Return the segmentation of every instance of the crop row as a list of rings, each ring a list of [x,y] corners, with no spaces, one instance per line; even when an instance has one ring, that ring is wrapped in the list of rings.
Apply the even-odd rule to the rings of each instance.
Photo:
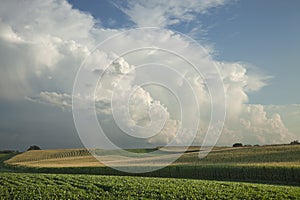
[[[196,153],[185,154],[176,162],[188,163],[201,164],[199,165],[206,164],[222,163],[224,164],[231,163],[235,164],[240,163],[244,164],[253,163],[287,162],[300,162],[300,145],[287,145],[285,146],[273,147],[271,146],[246,148],[246,147],[227,150],[221,151],[212,151],[208,156],[203,159],[198,159],[198,154]]]
[[[146,170],[152,172],[137,174],[133,174],[127,173],[120,171],[107,167],[79,167],[57,168],[40,168],[13,166],[8,166],[13,170],[21,172],[40,173],[70,174],[91,174],[102,175],[131,176],[157,177],[172,178],[206,179],[211,180],[218,180],[241,181],[252,182],[273,183],[277,183],[291,185],[300,185],[300,167],[273,167],[251,166],[220,165],[205,165],[201,166],[197,165],[194,166],[190,165],[185,166],[181,165],[179,166],[169,166],[156,171],[151,171],[151,166],[148,166]],[[131,172],[135,170],[134,167],[130,167]],[[125,166],[123,171],[128,171]],[[141,168],[140,166],[137,168]]]
[[[2,173],[0,176],[0,199],[138,199],[142,198],[157,199],[300,199],[300,188],[289,186],[277,186],[257,184],[208,181],[199,180],[177,179],[155,178],[106,176],[80,175],[67,175],[45,174],[28,174]]]
[[[69,150],[64,150],[58,151],[60,150],[55,151],[49,150],[51,151],[30,151],[23,153],[25,154],[19,154],[7,162],[12,163],[26,162],[43,160],[50,159],[54,159],[67,158],[81,156],[86,156],[91,155],[89,151],[85,149],[73,149]]]

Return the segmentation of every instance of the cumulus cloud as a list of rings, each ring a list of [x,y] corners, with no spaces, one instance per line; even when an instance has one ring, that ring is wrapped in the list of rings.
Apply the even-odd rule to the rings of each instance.
[[[43,40],[46,35],[67,40],[81,41],[86,43],[91,37],[91,30],[95,26],[95,21],[91,15],[84,13],[72,8],[72,7],[67,1],[51,0],[40,1],[39,0],[19,2],[6,0],[1,3],[2,5],[0,9],[1,16],[1,20],[10,25],[16,34],[20,34],[20,37],[32,42],[39,40]]]
[[[64,1],[54,1],[48,0],[46,1],[35,1],[31,2],[25,1],[21,3],[14,1],[3,1],[0,10],[0,43],[1,55],[0,55],[2,71],[0,81],[1,92],[0,98],[11,99],[19,98],[27,94],[33,94],[38,90],[59,90],[62,86],[64,90],[72,85],[67,83],[72,81],[71,74],[75,72],[80,62],[88,52],[88,48],[94,38],[90,36],[94,25],[94,20],[90,15],[84,14],[77,10],[72,9],[71,5]],[[18,13],[17,15],[11,13]]]
[[[253,70],[253,66],[243,63],[220,63],[220,71],[222,76],[227,97],[227,112],[225,126],[221,137],[218,143],[224,144],[229,142],[233,143],[237,141],[252,143],[266,144],[277,143],[283,143],[288,141],[295,137],[295,136],[286,126],[282,120],[280,114],[273,109],[266,109],[266,106],[257,104],[248,104],[248,93],[257,91],[266,85],[266,80],[272,77],[267,75],[263,75]]]
[[[287,105],[264,105],[264,108],[269,115],[279,114],[285,126],[288,127],[289,131],[294,134],[294,139],[298,139],[296,138],[299,137],[299,132],[300,112],[300,104],[291,104]]]
[[[153,144],[161,144],[168,143],[175,138],[177,144],[184,144],[189,135],[189,131],[184,132],[185,136],[176,138],[176,133],[181,127],[180,109],[176,108],[175,99],[171,100],[170,94],[166,95],[162,87],[136,87],[141,80],[149,80],[154,77],[163,79],[175,86],[174,91],[181,95],[187,106],[190,101],[189,93],[181,89],[185,79],[189,81],[195,92],[201,111],[198,142],[200,143],[208,127],[211,109],[210,96],[205,79],[199,75],[186,63],[179,58],[157,50],[136,51],[133,55],[120,56],[126,48],[134,49],[140,46],[155,47],[162,43],[167,49],[175,49],[182,53],[194,56],[203,66],[210,61],[211,57],[203,52],[212,52],[212,49],[202,46],[203,51],[197,51],[192,44],[175,32],[168,30],[159,30],[148,32],[134,31],[116,38],[114,42],[95,51],[91,51],[98,43],[110,36],[123,31],[99,28],[95,26],[96,20],[90,15],[76,10],[66,1],[47,0],[43,1],[3,1],[0,10],[0,65],[1,69],[0,80],[0,99],[11,100],[19,100],[25,97],[30,101],[60,107],[67,111],[71,110],[72,89],[77,70],[86,57],[91,56],[84,63],[90,67],[83,88],[90,95],[72,97],[83,101],[94,101],[99,121],[104,119],[112,134],[120,130],[115,128],[116,124],[112,120],[112,104],[111,99],[116,86],[121,92],[117,93],[115,109],[123,115],[128,103],[130,117],[123,118],[123,124],[131,128],[137,125],[147,128],[151,123],[151,108],[153,118],[165,119],[164,125],[157,136],[149,138],[147,142]],[[281,112],[276,112],[267,106],[248,104],[248,93],[257,91],[266,85],[266,80],[270,77],[259,73],[251,71],[251,66],[244,63],[230,63],[214,61],[220,72],[227,98],[227,117],[220,143],[227,144],[238,140],[253,143],[287,142],[292,136],[281,116]],[[222,0],[200,1],[170,1],[166,2],[150,1],[139,1],[131,0],[128,5],[119,7],[139,26],[158,26],[163,27],[193,20],[197,14],[206,12],[213,7],[224,5],[227,1]],[[154,61],[161,64],[173,66],[182,76],[176,77],[160,68],[160,73],[139,73],[136,67]],[[186,107],[190,119],[195,118],[193,104]],[[101,80],[95,91],[92,86],[100,76]],[[131,93],[129,103],[123,100],[127,95]],[[156,127],[162,124],[158,123],[153,122]]]
[[[238,121],[233,121],[227,120],[223,133],[220,139],[220,143],[230,142],[233,143],[238,141],[249,144],[263,144],[286,143],[294,138],[295,138],[295,134],[290,131],[283,122],[281,118],[280,114],[276,113],[271,114],[270,111],[266,111],[263,105],[256,104],[248,105],[247,104],[242,106],[242,110],[238,115]]]

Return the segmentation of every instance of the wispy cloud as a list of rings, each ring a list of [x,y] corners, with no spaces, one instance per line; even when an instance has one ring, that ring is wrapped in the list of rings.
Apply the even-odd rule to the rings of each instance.
[[[189,22],[195,19],[198,14],[203,14],[207,12],[211,8],[217,7],[226,4],[229,0],[194,0],[180,1],[174,0],[162,1],[156,0],[152,1],[142,0],[129,0],[127,4],[123,4],[115,3],[116,6],[121,9],[124,13],[128,15],[135,24],[140,27],[165,27],[171,25],[178,24],[184,22],[184,23]]]

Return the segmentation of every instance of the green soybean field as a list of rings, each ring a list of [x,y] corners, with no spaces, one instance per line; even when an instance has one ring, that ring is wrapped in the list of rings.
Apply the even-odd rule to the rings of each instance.
[[[22,173],[0,173],[0,199],[300,199],[300,187],[290,186],[278,186],[262,184],[212,181],[183,179],[161,178],[131,177],[125,176],[107,176],[85,175],[30,174]]]

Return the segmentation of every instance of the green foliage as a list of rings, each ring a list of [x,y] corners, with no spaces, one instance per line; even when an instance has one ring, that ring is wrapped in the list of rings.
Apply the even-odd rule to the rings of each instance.
[[[300,143],[298,140],[295,140],[290,143],[292,145],[299,145]]]
[[[256,147],[258,146],[251,147],[235,148],[223,149],[216,151],[210,152],[208,156],[203,159],[198,159],[198,154],[196,153],[184,154],[176,163],[188,163],[196,165],[211,164],[217,165],[221,164],[223,165],[228,164],[232,165],[241,164],[245,164],[262,163],[266,166],[271,166],[271,163],[278,163],[278,164],[286,162],[300,162],[300,146],[296,145],[284,145],[280,146],[266,146]],[[297,166],[300,163],[296,163]]]
[[[3,162],[8,159],[16,155],[18,153],[14,152],[12,153],[0,153],[0,172],[6,171],[4,172],[12,171],[12,169],[8,168],[5,167]]]
[[[241,143],[237,143],[233,144],[233,147],[243,147],[243,144]]]
[[[34,174],[2,173],[0,177],[0,199],[300,199],[300,188],[289,186],[279,186],[256,184],[210,181],[197,180],[177,179],[155,178],[104,176],[82,175]]]
[[[34,145],[30,146],[27,150],[27,151],[34,150],[41,150],[41,148],[40,147],[36,145]]]

